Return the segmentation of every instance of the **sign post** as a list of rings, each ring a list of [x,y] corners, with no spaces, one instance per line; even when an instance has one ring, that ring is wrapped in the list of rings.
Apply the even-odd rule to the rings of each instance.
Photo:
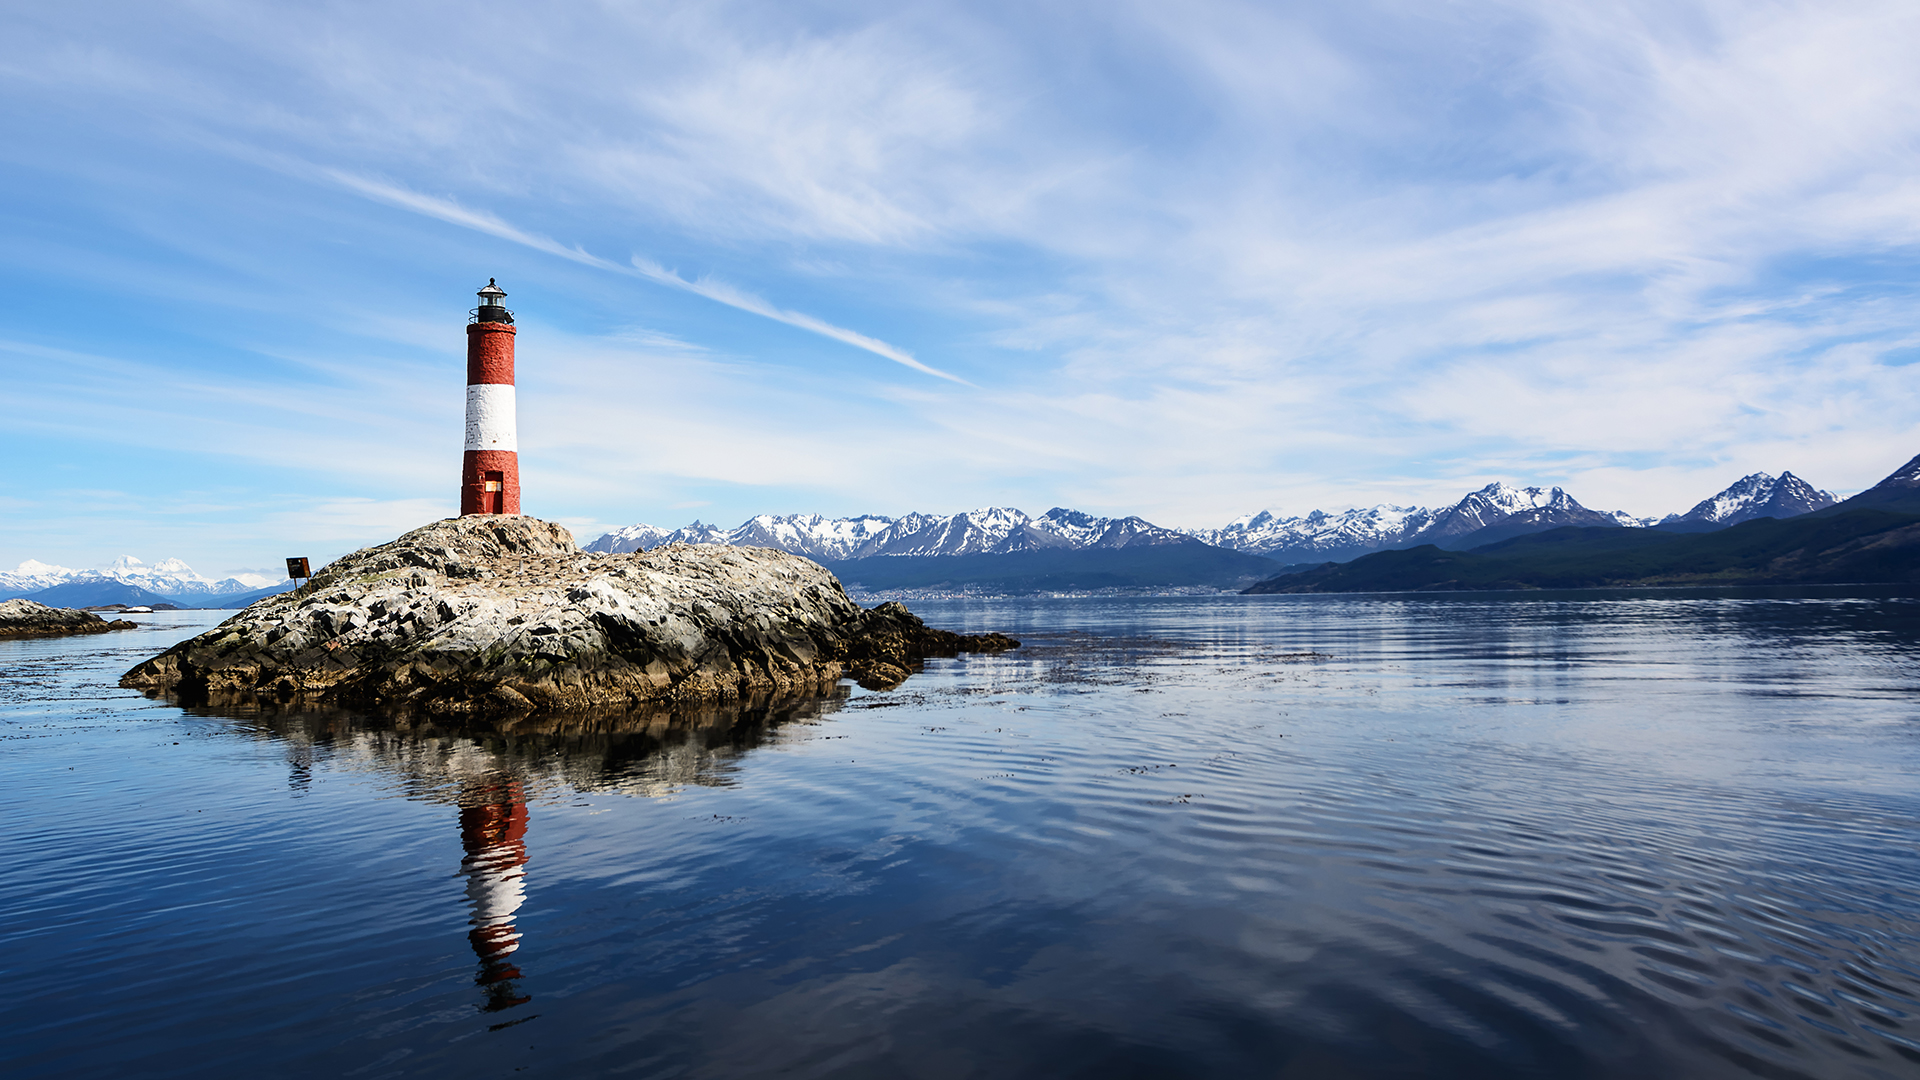
[[[302,557],[289,557],[285,560],[287,569],[288,578],[296,581],[303,578],[310,580],[312,576],[308,558]]]

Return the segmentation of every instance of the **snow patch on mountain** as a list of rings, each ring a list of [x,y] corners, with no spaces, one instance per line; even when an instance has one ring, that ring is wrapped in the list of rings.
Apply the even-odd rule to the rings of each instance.
[[[1059,537],[1075,548],[1116,549],[1192,542],[1192,537],[1182,532],[1157,526],[1136,516],[1120,518],[1102,518],[1079,511],[1056,507],[1031,523],[1034,528]]]
[[[1298,556],[1284,561],[1336,561],[1352,557],[1350,552],[1365,552],[1394,546],[1430,525],[1436,512],[1422,508],[1381,505],[1329,513],[1318,509],[1302,517],[1282,518],[1266,510],[1239,518],[1220,529],[1194,531],[1190,534],[1207,543],[1252,554]]]
[[[1064,538],[1033,526],[1033,519],[1015,508],[989,507],[950,516],[908,514],[892,522],[885,534],[853,557],[893,556],[898,557],[987,554],[1001,554],[1058,547],[1075,546]]]
[[[665,543],[670,531],[650,524],[636,523],[603,534],[583,547],[584,551],[613,554],[621,554],[644,550]]]
[[[583,547],[587,551],[609,553],[626,553],[649,549],[671,543],[726,543],[726,532],[717,527],[697,521],[677,530],[669,530],[646,524],[634,524],[605,534]]]
[[[844,519],[830,519],[817,515],[758,515],[725,535],[730,546],[772,547],[817,560],[841,560],[853,557],[891,527],[892,519],[870,515]]]

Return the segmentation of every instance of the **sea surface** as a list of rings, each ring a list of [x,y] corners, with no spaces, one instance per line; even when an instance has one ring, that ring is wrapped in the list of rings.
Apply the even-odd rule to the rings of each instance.
[[[940,601],[913,605],[933,625],[1019,636],[1018,652],[933,661],[899,689],[737,709],[608,717],[489,735],[404,728],[375,715],[189,711],[114,686],[127,667],[219,620],[221,612],[157,613],[137,632],[0,644],[0,976],[0,1076],[25,1077],[1465,1077],[1920,1077],[1920,597],[1909,591],[1832,590]]]

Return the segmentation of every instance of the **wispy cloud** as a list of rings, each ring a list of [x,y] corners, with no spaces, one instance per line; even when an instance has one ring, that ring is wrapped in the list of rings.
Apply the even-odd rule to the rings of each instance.
[[[626,272],[620,265],[592,255],[579,246],[570,248],[554,240],[516,228],[493,214],[463,206],[453,200],[430,196],[395,185],[335,169],[325,169],[323,174],[337,183],[372,199],[483,233],[581,264],[615,272]]]
[[[815,333],[869,352],[926,374],[965,385],[972,385],[958,377],[925,364],[904,351],[879,340],[799,312],[781,309],[762,298],[711,278],[687,279],[639,256],[633,256],[632,263],[641,275],[651,280],[685,290],[721,304]]]
[[[638,276],[699,295],[715,302],[835,340],[928,375],[966,385],[965,380],[921,362],[905,351],[873,337],[800,312],[782,309],[757,296],[711,278],[689,280],[636,255],[630,268],[593,255],[579,246],[569,247],[552,239],[522,230],[487,212],[469,208],[449,199],[438,198],[342,171],[324,170],[327,177],[369,198],[516,243],[558,257],[603,270]]]

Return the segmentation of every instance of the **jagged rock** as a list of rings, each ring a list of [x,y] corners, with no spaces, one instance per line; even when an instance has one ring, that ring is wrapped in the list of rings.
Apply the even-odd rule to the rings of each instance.
[[[339,559],[296,591],[262,599],[221,625],[128,671],[121,685],[205,700],[236,701],[261,696],[443,715],[498,715],[675,701],[723,701],[747,695],[813,693],[847,674],[872,688],[898,684],[921,657],[1015,648],[1019,643],[998,634],[963,636],[929,628],[897,602],[866,611],[851,600],[831,573],[813,562],[772,549],[674,545],[626,555],[582,552],[564,527],[523,516],[474,516],[444,520]]]
[[[16,599],[0,602],[0,638],[40,637],[95,633],[134,628],[137,624],[124,620],[107,621],[92,613],[73,609],[51,607],[31,600]]]

